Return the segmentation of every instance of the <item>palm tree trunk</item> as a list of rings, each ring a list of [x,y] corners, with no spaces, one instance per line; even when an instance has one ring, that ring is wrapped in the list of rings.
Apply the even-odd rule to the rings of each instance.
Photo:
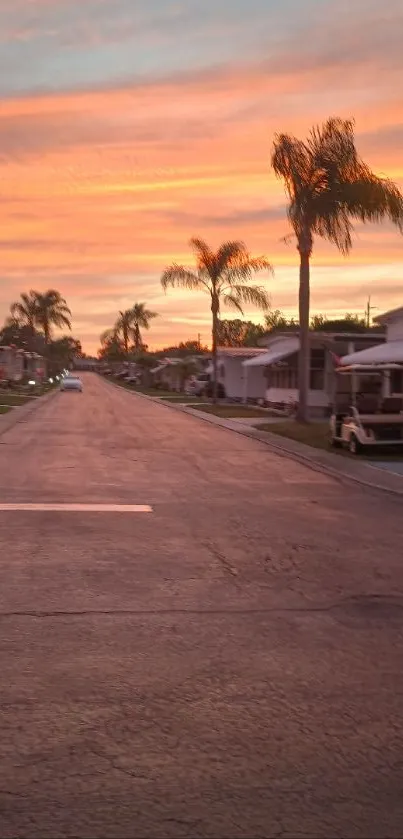
[[[300,258],[299,304],[300,343],[300,347],[298,368],[299,390],[299,400],[297,416],[298,420],[305,423],[309,422],[309,394],[310,372],[310,342],[309,327],[310,305],[310,248],[306,249],[306,243],[299,246]]]
[[[213,404],[217,404],[218,382],[217,344],[218,330],[218,318],[219,306],[218,301],[213,298],[211,307],[212,315],[212,361],[213,369],[212,396]]]
[[[138,323],[136,323],[135,326],[135,347],[137,352],[139,351],[140,347],[140,331]]]

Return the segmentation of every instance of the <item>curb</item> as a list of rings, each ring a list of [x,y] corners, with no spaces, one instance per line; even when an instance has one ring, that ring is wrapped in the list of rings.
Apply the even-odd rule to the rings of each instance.
[[[29,402],[21,406],[14,407],[5,414],[0,416],[0,437],[20,422],[23,421],[41,406],[45,404],[58,393],[58,389],[54,388],[52,391]]]
[[[403,497],[403,479],[401,489],[386,486],[368,481],[363,478],[349,474],[334,467],[316,462],[307,455],[299,452],[291,451],[272,439],[265,437],[271,432],[264,432],[254,431],[240,423],[238,427],[231,427],[216,420],[221,418],[215,417],[177,403],[171,403],[162,399],[130,390],[114,382],[108,382],[113,386],[136,396],[171,409],[179,411],[198,420],[203,421],[232,433],[234,432],[242,436],[247,437],[263,444],[280,457],[298,462],[313,471],[328,475],[341,482],[352,483],[373,490],[388,494],[397,497]],[[277,435],[271,434],[272,438]]]

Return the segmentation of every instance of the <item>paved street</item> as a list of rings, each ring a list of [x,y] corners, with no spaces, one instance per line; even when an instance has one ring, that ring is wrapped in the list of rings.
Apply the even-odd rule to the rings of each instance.
[[[271,453],[264,445],[122,391],[88,373],[83,394],[58,394],[0,438],[0,503],[150,505],[153,512],[0,511],[0,700],[1,706],[0,839],[71,837],[78,839],[179,839],[190,836],[229,839],[321,837],[401,837],[403,833],[403,519],[400,500],[345,485]]]

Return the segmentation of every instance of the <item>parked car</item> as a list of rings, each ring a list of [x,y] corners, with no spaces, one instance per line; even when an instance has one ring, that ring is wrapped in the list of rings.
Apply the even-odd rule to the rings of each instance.
[[[209,374],[199,374],[199,376],[190,378],[187,383],[185,389],[187,394],[194,396],[201,396],[204,392],[210,380]]]
[[[69,376],[65,376],[61,379],[60,388],[61,391],[73,390],[77,391],[81,393],[83,389],[82,382],[80,378],[72,375],[67,375]]]

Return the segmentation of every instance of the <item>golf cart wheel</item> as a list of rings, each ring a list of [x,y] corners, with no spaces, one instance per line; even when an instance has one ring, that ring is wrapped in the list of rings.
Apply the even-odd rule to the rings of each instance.
[[[340,445],[340,440],[336,438],[333,434],[330,433],[329,436],[329,443],[331,447],[335,448],[339,448],[341,444]]]
[[[357,455],[361,453],[363,448],[362,445],[357,438],[355,434],[351,434],[348,444],[348,449],[350,453],[350,454]]]

